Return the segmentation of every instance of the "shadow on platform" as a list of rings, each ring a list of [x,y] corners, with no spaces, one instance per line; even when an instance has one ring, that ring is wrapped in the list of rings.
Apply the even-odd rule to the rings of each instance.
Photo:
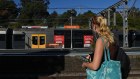
[[[9,79],[13,78],[14,79],[38,79],[38,76],[44,75],[48,75],[48,76],[53,74],[55,73],[59,73],[65,69],[64,66],[65,68],[64,64],[65,66],[65,60],[64,55],[69,53],[69,51],[41,51],[39,52],[34,52],[30,54],[29,54],[26,56],[0,56],[0,79]],[[50,53],[48,56],[45,54]],[[60,54],[57,55],[57,53],[58,53]],[[58,55],[61,54],[62,53],[62,55]]]

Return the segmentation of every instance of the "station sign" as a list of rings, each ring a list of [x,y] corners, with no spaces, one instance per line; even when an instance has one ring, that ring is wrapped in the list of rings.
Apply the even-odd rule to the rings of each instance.
[[[65,29],[80,29],[80,26],[78,25],[71,25],[73,26],[69,25],[65,25],[64,28]]]
[[[91,35],[84,35],[84,47],[90,47],[93,42],[93,36]]]
[[[64,35],[55,35],[54,38],[54,43],[56,44],[58,44],[63,47],[61,48],[64,48]]]

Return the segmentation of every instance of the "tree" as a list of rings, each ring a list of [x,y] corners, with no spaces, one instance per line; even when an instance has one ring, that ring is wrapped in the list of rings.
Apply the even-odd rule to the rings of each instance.
[[[77,21],[78,21],[80,26],[82,27],[80,28],[89,28],[89,21],[91,17],[95,16],[95,13],[94,13],[89,10],[89,11],[82,13],[84,14],[79,14],[77,17]]]
[[[129,29],[139,29],[140,23],[140,18],[139,20],[140,16],[140,12],[139,8],[133,7],[132,7],[129,12],[130,12],[128,18],[129,23],[128,26],[129,24]]]
[[[58,17],[60,18],[59,22],[59,25],[70,25],[70,21],[71,17],[75,18],[77,14],[77,12],[73,9],[69,10],[68,10]]]
[[[49,0],[21,0],[21,3],[22,7],[20,9],[19,22],[23,24],[21,25],[42,25],[44,23],[44,19],[46,19],[47,18],[49,14],[47,10],[49,4]]]
[[[56,27],[58,24],[59,19],[58,18],[58,13],[55,11],[54,11],[48,16],[47,21],[47,25],[50,27]]]
[[[14,20],[16,17],[18,13],[18,10],[16,5],[13,0],[0,0],[0,26],[8,27],[9,22],[14,22]]]

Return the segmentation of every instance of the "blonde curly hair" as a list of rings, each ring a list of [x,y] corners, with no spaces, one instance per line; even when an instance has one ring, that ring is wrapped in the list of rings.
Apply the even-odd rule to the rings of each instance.
[[[102,16],[96,16],[92,18],[92,20],[93,18],[92,23],[98,26],[99,28],[99,36],[106,38],[110,43],[114,43],[114,34],[112,33],[107,25],[107,19]]]

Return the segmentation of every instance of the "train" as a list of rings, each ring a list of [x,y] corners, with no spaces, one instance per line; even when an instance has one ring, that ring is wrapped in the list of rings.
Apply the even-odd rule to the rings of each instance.
[[[93,32],[91,30],[87,29],[84,30],[80,29],[43,29],[39,28],[35,29],[24,28],[16,29],[4,28],[0,28],[0,40],[1,46],[0,44],[0,49],[34,49],[51,48],[83,48],[90,47],[90,40],[93,39]]]
[[[95,40],[94,38],[94,34],[92,30],[90,29],[55,29],[33,28],[19,28],[15,29],[5,28],[0,28],[0,49],[33,49],[56,48],[90,48],[92,42],[89,40]],[[130,31],[129,36],[129,46],[134,47],[139,47],[140,45],[140,32],[138,31],[134,32]],[[116,34],[117,34],[117,38],[119,42],[119,45],[122,46],[123,44],[123,32],[121,31],[113,31],[115,35]]]

